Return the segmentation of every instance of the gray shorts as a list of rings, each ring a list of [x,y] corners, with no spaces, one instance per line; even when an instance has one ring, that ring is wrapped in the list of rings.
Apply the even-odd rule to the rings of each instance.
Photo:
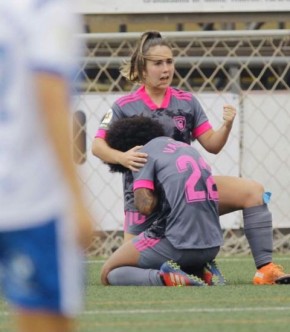
[[[219,251],[220,247],[207,248],[203,249],[178,249],[172,246],[172,244],[165,237],[156,239],[147,237],[145,232],[140,234],[132,240],[135,247],[140,253],[140,258],[138,263],[138,267],[143,268],[160,269],[161,266],[165,261],[172,260],[179,264],[184,270],[193,268],[200,269],[208,262],[215,258]]]

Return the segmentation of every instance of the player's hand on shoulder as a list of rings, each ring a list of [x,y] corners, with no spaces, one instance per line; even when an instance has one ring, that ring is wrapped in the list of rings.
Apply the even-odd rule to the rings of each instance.
[[[129,169],[132,171],[137,171],[141,168],[146,164],[148,155],[145,153],[139,151],[143,147],[141,146],[135,146],[135,147],[123,153],[121,160],[119,160],[120,164]]]

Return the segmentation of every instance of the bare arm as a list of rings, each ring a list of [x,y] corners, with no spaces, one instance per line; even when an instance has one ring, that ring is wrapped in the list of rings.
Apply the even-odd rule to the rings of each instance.
[[[147,216],[151,214],[157,206],[157,201],[158,203],[157,197],[153,191],[149,189],[143,188],[139,188],[141,189],[136,189],[134,192],[134,203],[139,212]]]
[[[233,106],[229,105],[224,105],[223,116],[224,124],[217,130],[216,131],[212,129],[207,131],[202,135],[197,138],[199,142],[208,152],[216,154],[220,152],[226,143],[227,141],[232,128],[233,122],[235,118],[236,114],[236,110]]]
[[[120,164],[132,171],[138,171],[147,161],[147,154],[139,152],[142,146],[137,146],[125,152],[122,152],[111,148],[104,139],[100,138],[96,138],[93,142],[92,149],[92,154],[99,158],[105,162],[115,164]]]
[[[36,86],[41,110],[47,130],[48,136],[51,140],[54,150],[64,177],[67,182],[73,198],[73,206],[75,210],[76,219],[78,223],[79,238],[80,244],[84,247],[88,246],[90,242],[92,234],[93,224],[92,220],[85,206],[76,170],[71,157],[70,143],[69,112],[70,114],[68,88],[65,80],[55,75],[44,73],[35,74]]]

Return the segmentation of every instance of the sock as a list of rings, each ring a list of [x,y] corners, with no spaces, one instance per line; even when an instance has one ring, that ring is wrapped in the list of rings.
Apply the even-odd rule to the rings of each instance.
[[[124,266],[115,269],[108,273],[108,280],[110,285],[117,286],[164,286],[164,285],[159,273],[159,270],[148,269],[144,269],[136,267],[128,266]]]
[[[244,227],[245,235],[247,239],[257,268],[272,262],[273,242],[272,217],[272,214],[268,209],[267,203],[262,205],[243,209]]]

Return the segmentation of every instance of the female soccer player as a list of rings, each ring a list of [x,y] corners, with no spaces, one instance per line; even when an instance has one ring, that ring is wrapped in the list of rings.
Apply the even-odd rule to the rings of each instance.
[[[174,62],[171,47],[158,31],[150,31],[142,34],[131,57],[130,61],[121,68],[121,72],[130,82],[142,84],[138,90],[118,99],[104,117],[94,140],[92,150],[93,154],[106,162],[120,164],[132,171],[141,169],[147,161],[147,154],[139,151],[141,147],[137,146],[125,152],[110,148],[105,141],[106,132],[112,123],[118,119],[140,115],[150,117],[160,122],[164,128],[166,135],[179,141],[189,143],[196,138],[207,151],[216,154],[223,148],[229,136],[236,113],[235,109],[230,105],[225,105],[223,111],[223,125],[217,130],[213,129],[205,113],[197,99],[190,93],[170,87],[174,73]],[[273,284],[285,275],[281,267],[272,262],[273,241],[272,236],[272,215],[268,208],[263,186],[255,181],[238,177],[228,176],[214,176],[219,194],[219,214],[223,215],[238,210],[243,210],[244,230],[252,252],[257,270],[253,280],[253,284]],[[127,172],[124,176],[125,222],[124,221],[125,240],[144,231],[148,226],[149,221],[134,208],[131,173]]]
[[[79,314],[83,304],[84,288],[83,251],[89,244],[92,236],[93,222],[86,208],[76,171],[71,158],[69,118],[70,110],[69,97],[71,89],[70,77],[74,70],[80,49],[75,37],[81,27],[79,19],[70,12],[71,4],[70,0],[24,0],[0,1],[0,271],[0,284],[6,299],[13,309],[13,318],[18,332],[75,332],[74,318]]]
[[[147,162],[139,172],[133,172],[134,182],[134,202],[139,211],[154,220],[151,226],[134,239],[123,244],[108,260],[104,265],[101,275],[103,284],[118,285],[151,285],[156,286],[161,285],[174,286],[178,285],[199,286],[225,284],[224,279],[213,260],[216,256],[223,241],[218,212],[218,193],[209,167],[196,149],[188,144],[165,137],[162,127],[158,122],[146,117],[134,117],[117,120],[110,128],[107,134],[106,141],[111,147],[122,151],[126,151],[138,145],[144,145],[142,150],[150,155]],[[124,166],[120,165],[110,164],[111,171],[128,172]],[[182,270],[196,270],[195,275],[188,275]],[[167,261],[173,260],[177,265]]]

